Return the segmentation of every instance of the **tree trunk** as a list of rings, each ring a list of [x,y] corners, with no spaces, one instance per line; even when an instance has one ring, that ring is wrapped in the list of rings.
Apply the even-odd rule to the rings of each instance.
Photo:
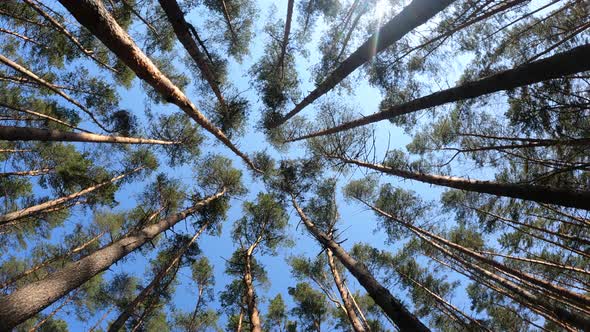
[[[26,171],[18,171],[10,172],[0,173],[0,177],[15,176],[38,176],[47,174],[53,171],[53,169],[49,168],[45,168],[43,169],[32,170]]]
[[[168,101],[176,105],[191,117],[200,125],[214,136],[243,160],[251,169],[258,171],[252,161],[231,142],[223,132],[212,124],[197,108],[180,89],[170,81],[139,48],[127,33],[118,24],[101,2],[96,0],[60,0],[60,2],[73,16],[105,45],[141,79],[150,85]]]
[[[39,212],[55,207],[66,202],[70,201],[115,182],[129,175],[138,172],[145,167],[139,167],[131,171],[115,177],[109,180],[87,188],[75,193],[65,196],[33,206],[16,211],[0,216],[0,225],[5,224],[11,221],[27,217]]]
[[[246,302],[250,319],[251,329],[252,332],[262,332],[261,321],[256,301],[256,297],[254,289],[251,266],[251,262],[252,252],[255,246],[251,246],[248,250],[245,255],[245,267],[244,274],[243,278],[246,290],[245,297]]]
[[[427,174],[418,172],[409,171],[393,168],[379,164],[374,164],[338,156],[328,156],[328,158],[337,159],[348,164],[352,164],[371,169],[384,173],[393,175],[426,183],[448,187],[462,190],[514,198],[587,210],[590,210],[590,191],[584,191],[551,187],[552,186],[520,184],[501,183],[490,181],[473,180],[457,177]]]
[[[584,60],[590,58],[590,44],[586,44],[558,54],[513,68],[490,76],[466,83],[400,104],[392,106],[385,110],[329,128],[288,140],[290,142],[331,134],[388,119],[398,116],[450,103],[477,97],[500,91],[508,90],[527,85],[561,77],[589,70],[590,62]]]
[[[18,275],[11,278],[0,284],[0,289],[4,288],[31,274],[52,263],[69,257],[83,250],[96,241],[102,237],[106,232],[103,231],[99,234],[88,241],[77,247],[73,249],[68,251],[66,254],[57,256],[46,260],[43,262],[23,272]]]
[[[58,119],[47,115],[26,109],[24,109],[14,106],[6,104],[2,102],[0,102],[0,106],[3,107],[19,112],[28,114],[36,116],[56,123],[63,125],[72,129],[78,130],[84,132],[89,133],[91,132],[77,127],[64,121]]]
[[[169,141],[153,139],[138,138],[106,135],[88,133],[64,132],[50,129],[43,129],[28,127],[0,126],[0,140],[15,141],[59,141],[76,142],[99,143],[141,144],[174,145],[180,144],[182,142]]]
[[[112,132],[104,126],[94,117],[93,113],[86,107],[79,102],[74,99],[51,83],[41,78],[26,68],[0,54],[0,62],[8,66],[26,76],[40,85],[52,91],[60,96],[69,102],[77,107],[89,116],[93,122],[97,125],[103,130],[107,132]]]
[[[77,294],[77,291],[73,291],[71,295],[66,298],[62,303],[43,319],[37,323],[34,327],[29,330],[28,332],[35,332],[51,318],[56,314],[66,305],[74,299],[76,294]]]
[[[329,249],[325,249],[328,257],[328,263],[333,276],[334,280],[343,302],[343,306],[346,308],[346,312],[349,320],[355,332],[362,332],[366,331],[356,313],[354,305],[351,299],[351,295],[346,288],[338,270],[335,263],[332,251]]]
[[[229,30],[232,37],[233,42],[236,44],[238,43],[238,38],[236,33],[231,22],[231,18],[228,10],[227,5],[224,0],[219,0],[222,6],[222,12],[227,25]]]
[[[492,259],[486,257],[472,250],[445,239],[433,233],[427,231],[408,222],[391,215],[380,209],[370,204],[362,202],[379,214],[409,229],[417,235],[421,234],[433,239],[462,253],[485,264],[492,266],[501,271],[518,279],[540,287],[548,291],[570,300],[570,303],[579,305],[590,308],[590,297],[585,295],[576,293],[562,287],[554,285],[547,281],[539,279],[531,275],[524,272],[518,271]]]
[[[308,230],[322,245],[331,250],[340,261],[359,282],[365,289],[373,299],[393,321],[400,330],[405,331],[430,331],[418,318],[408,311],[408,309],[374,278],[364,265],[353,258],[337,243],[326,234],[318,229],[307,217],[297,203],[294,196],[292,196],[292,203],[298,214]]]
[[[23,40],[26,42],[29,42],[38,46],[46,50],[51,50],[46,45],[42,44],[31,38],[13,31],[12,31],[6,29],[0,28],[0,32],[3,33],[5,33],[14,36]]]
[[[218,84],[208,64],[204,54],[199,49],[189,30],[190,25],[186,21],[182,11],[176,0],[159,0],[160,4],[167,16],[168,20],[171,24],[177,37],[192,58],[195,62],[216,96],[222,108],[228,108],[219,88]]]
[[[163,232],[167,230],[197,211],[202,207],[225,194],[225,188],[223,190],[198,202],[190,208],[173,215],[154,224],[147,226],[141,230],[128,235],[117,241],[100,249],[89,255],[75,262],[69,263],[61,269],[39,281],[31,283],[6,296],[0,297],[0,330],[8,330],[23,322],[101,272],[105,270],[130,253]]]
[[[285,77],[284,76],[284,59],[286,55],[288,42],[289,42],[289,38],[291,27],[292,17],[294,4],[294,0],[288,0],[287,14],[285,26],[284,30],[283,41],[281,45],[281,51],[278,62],[278,66],[281,73],[281,78]]]
[[[243,321],[244,311],[242,307],[241,306],[238,320],[238,325],[236,329],[236,332],[240,332],[242,331],[242,327]]]
[[[428,20],[451,4],[455,0],[414,0],[397,15],[388,22],[359,47],[359,48],[340,64],[330,75],[287,114],[272,125],[274,128],[279,126],[294,116],[310,104],[333,88],[344,79],[359,67],[371,59],[376,55]]]
[[[187,244],[183,246],[169,262],[165,267],[161,269],[148,286],[143,289],[125,309],[120,314],[116,320],[111,325],[108,331],[111,332],[117,332],[124,327],[124,325],[127,320],[134,312],[137,306],[144,301],[149,294],[158,286],[166,275],[171,271],[173,267],[179,263],[183,255],[209,225],[209,223],[205,223],[194,235]]]

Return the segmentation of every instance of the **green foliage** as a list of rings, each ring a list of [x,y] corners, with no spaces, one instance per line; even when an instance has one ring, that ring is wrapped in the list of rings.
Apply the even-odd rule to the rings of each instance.
[[[294,287],[289,287],[288,292],[292,297],[296,305],[291,311],[299,320],[302,326],[308,331],[315,330],[320,332],[321,324],[327,320],[329,311],[327,301],[325,295],[322,293],[313,289],[308,283],[300,282]]]
[[[201,162],[202,166],[198,168],[198,176],[197,180],[200,186],[205,190],[217,192],[224,188],[225,188],[228,194],[239,196],[245,193],[246,191],[241,182],[242,172],[239,170],[232,167],[232,163],[230,159],[217,155],[207,155]]]

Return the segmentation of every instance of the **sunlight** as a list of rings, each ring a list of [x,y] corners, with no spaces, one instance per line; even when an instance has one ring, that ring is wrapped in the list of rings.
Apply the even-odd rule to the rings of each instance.
[[[388,10],[388,1],[386,0],[380,0],[376,3],[375,8],[375,16],[380,22]]]

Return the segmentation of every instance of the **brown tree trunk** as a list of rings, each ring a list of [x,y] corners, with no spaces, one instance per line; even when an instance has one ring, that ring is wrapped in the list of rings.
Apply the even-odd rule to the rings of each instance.
[[[31,283],[6,296],[0,297],[0,330],[9,330],[33,316],[69,292],[78,287],[99,273],[105,270],[133,251],[186,218],[214,200],[219,198],[225,194],[225,188],[223,190],[198,202],[190,208],[173,215],[154,224],[145,227],[141,230],[128,235],[113,243],[104,247],[77,261],[68,264],[61,269],[39,281]]]
[[[139,167],[131,171],[115,177],[109,180],[84,189],[78,192],[49,201],[33,206],[9,213],[0,216],[0,225],[5,224],[13,220],[24,218],[51,208],[53,208],[59,205],[75,199],[89,193],[115,182],[129,175],[137,172],[143,169],[145,167]]]
[[[374,34],[336,68],[328,77],[288,113],[283,117],[273,124],[273,128],[279,126],[294,116],[310,104],[333,88],[344,79],[359,67],[371,59],[380,52],[400,39],[408,33],[424,23],[451,4],[455,0],[414,0],[397,15],[388,22]]]
[[[243,160],[251,169],[258,171],[252,161],[231,142],[223,132],[212,124],[196,107],[181,90],[170,81],[139,48],[127,33],[117,23],[100,1],[94,0],[59,0],[62,5],[84,26],[124,62],[141,79],[150,85],[168,101],[176,105],[191,117],[200,125],[214,136]]]
[[[287,14],[282,44],[281,45],[281,51],[278,62],[278,66],[281,73],[281,77],[284,77],[284,59],[286,55],[288,42],[289,42],[289,38],[291,27],[292,17],[294,4],[294,0],[288,0]]]
[[[111,332],[117,332],[124,327],[124,325],[127,320],[133,313],[138,305],[144,301],[147,297],[161,282],[166,275],[171,271],[173,267],[179,263],[183,255],[209,225],[209,223],[205,223],[194,235],[186,245],[184,245],[168,263],[165,267],[160,270],[147,287],[144,288],[134,299],[120,314],[116,320],[112,323],[108,331]]]
[[[351,295],[346,288],[335,263],[332,251],[329,249],[325,249],[328,257],[328,263],[334,279],[334,281],[339,292],[349,320],[355,332],[363,332],[366,331],[356,313],[354,305],[351,299]]]
[[[257,305],[256,297],[254,289],[252,274],[251,264],[252,252],[255,246],[251,246],[245,254],[245,267],[244,274],[243,278],[246,291],[245,294],[245,299],[247,306],[250,319],[251,329],[252,332],[262,332],[262,328],[260,316]]]
[[[340,261],[359,282],[365,289],[373,299],[393,321],[400,330],[405,331],[430,331],[418,318],[408,311],[408,309],[374,278],[364,265],[353,258],[337,243],[326,234],[318,229],[307,217],[297,203],[294,196],[292,196],[292,203],[298,214],[308,230],[322,245],[331,250]]]
[[[182,11],[176,0],[159,0],[160,4],[167,16],[168,20],[171,24],[177,37],[197,65],[203,76],[210,86],[217,98],[222,108],[228,108],[219,88],[218,84],[208,64],[204,54],[199,49],[189,30],[189,25],[186,21]]]
[[[88,133],[64,132],[50,129],[43,129],[28,127],[0,126],[0,140],[15,141],[60,141],[75,142],[98,143],[140,144],[175,145],[182,143],[180,142],[152,139],[139,138],[105,135]]]
[[[18,275],[11,278],[0,284],[0,289],[4,288],[31,274],[52,263],[69,257],[83,250],[93,243],[101,238],[105,233],[104,231],[81,245],[69,250],[66,254],[57,256],[46,260],[43,262],[23,272]]]
[[[427,174],[423,173],[403,170],[390,167],[379,164],[374,164],[338,156],[328,156],[329,158],[336,159],[348,164],[352,164],[371,169],[388,174],[431,184],[469,191],[514,198],[575,208],[590,210],[590,191],[582,191],[558,188],[541,185],[514,184],[475,180],[449,176]]]
[[[236,332],[240,332],[242,331],[242,327],[243,321],[244,311],[242,307],[241,306],[238,320],[238,325],[236,329]]]
[[[53,171],[53,169],[49,168],[45,168],[43,169],[32,170],[26,171],[18,171],[10,172],[0,173],[0,177],[15,176],[38,176],[47,174]]]
[[[227,5],[224,0],[219,0],[222,6],[222,9],[223,15],[231,35],[234,43],[237,44],[238,42],[237,43],[238,38],[236,33],[231,22],[231,18],[228,10]]]
[[[331,134],[384,120],[425,109],[463,100],[469,99],[500,91],[508,90],[527,85],[586,71],[590,69],[590,62],[584,60],[590,58],[590,45],[586,44],[558,54],[513,68],[478,80],[468,82],[449,89],[444,90],[400,104],[392,106],[385,110],[329,128],[288,140],[290,142]]]

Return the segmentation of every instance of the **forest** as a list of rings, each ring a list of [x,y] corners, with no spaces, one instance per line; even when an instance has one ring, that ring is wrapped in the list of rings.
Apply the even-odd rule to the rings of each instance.
[[[583,0],[0,0],[0,313],[0,332],[133,331],[327,332],[436,331],[590,331],[590,1]]]

